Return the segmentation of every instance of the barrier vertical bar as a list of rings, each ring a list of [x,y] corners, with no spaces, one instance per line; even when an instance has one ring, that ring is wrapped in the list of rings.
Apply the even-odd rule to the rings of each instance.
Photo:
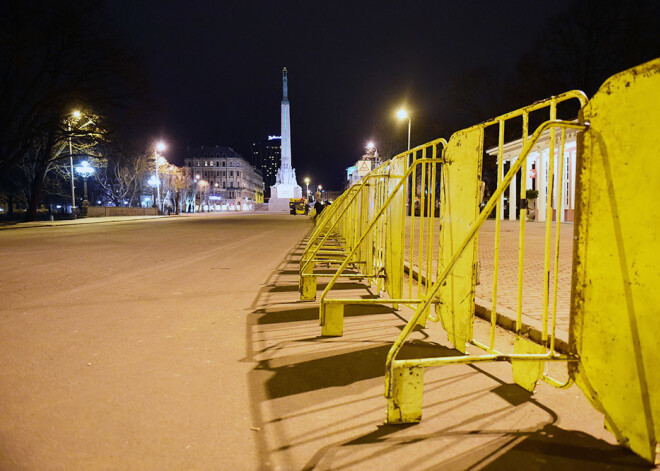
[[[548,336],[548,320],[550,269],[551,232],[552,224],[552,201],[554,174],[554,150],[555,128],[551,126],[550,131],[548,166],[548,178],[546,204],[545,247],[544,268],[543,314],[542,323],[542,340],[545,346],[547,346]],[[550,113],[550,120],[556,120],[556,100],[553,96],[551,100]]]
[[[497,200],[496,211],[496,223],[495,232],[494,255],[493,285],[492,292],[491,324],[490,329],[490,339],[489,341],[490,349],[494,349],[495,334],[495,330],[497,315],[497,288],[498,282],[499,260],[500,229],[501,225],[500,215],[502,202],[501,198]],[[498,153],[498,163],[497,176],[498,188],[501,184],[503,171],[503,156],[504,134],[504,121],[500,119],[499,124]]]

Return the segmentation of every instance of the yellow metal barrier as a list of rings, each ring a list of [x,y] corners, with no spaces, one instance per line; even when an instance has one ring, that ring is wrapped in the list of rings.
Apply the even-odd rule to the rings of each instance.
[[[660,430],[660,355],[657,336],[660,331],[660,246],[657,235],[660,228],[660,207],[658,203],[660,128],[660,58],[610,78],[582,111],[582,120],[589,123],[589,129],[577,143],[583,159],[577,170],[578,197],[576,207],[573,282],[571,306],[573,322],[571,349],[581,360],[571,367],[571,375],[597,409],[604,413],[606,424],[620,442],[653,463]]]
[[[640,175],[659,175],[660,163],[650,156],[657,154],[660,143],[660,109],[660,59],[611,77],[588,105],[581,94],[573,94],[582,104],[579,123],[555,120],[557,98],[551,100],[550,119],[539,127],[529,139],[523,129],[523,150],[479,216],[469,227],[439,275],[388,354],[386,368],[387,421],[391,423],[414,422],[421,419],[424,368],[440,365],[504,360],[512,362],[514,381],[531,391],[539,379],[561,388],[569,386],[573,380],[605,416],[605,423],[620,442],[651,462],[655,460],[660,422],[660,374],[655,367],[660,358],[655,335],[660,329],[660,296],[658,292],[660,250],[655,235],[659,227],[660,212],[655,201],[656,185],[640,185]],[[552,204],[546,206],[543,310],[540,345],[519,335],[522,285],[525,218],[521,216],[518,299],[514,353],[502,353],[495,348],[499,222],[496,223],[491,330],[488,343],[471,339],[472,314],[465,316],[453,306],[444,313],[445,298],[462,299],[469,288],[452,287],[450,281],[462,258],[469,257],[480,226],[491,211],[499,205],[501,196],[522,166],[534,144],[546,130],[550,130],[547,201],[562,199],[562,172],[555,173],[555,133],[560,133],[558,156],[564,155],[566,129],[578,129],[578,177],[574,259],[569,352],[559,354],[555,349],[558,260],[560,224],[556,225],[554,243],[552,239]],[[453,344],[461,351],[469,344],[486,351],[485,355],[398,360],[397,355],[424,311],[440,295],[439,314]],[[549,361],[568,362],[568,379],[561,382],[547,376],[544,364]],[[500,166],[503,150],[504,121],[511,118],[510,114],[479,126],[498,124]],[[445,160],[451,161],[453,136],[445,152]],[[558,179],[554,196],[552,192],[554,178]],[[523,109],[523,128],[528,123]]]
[[[362,248],[347,255],[368,224],[377,201],[383,195],[383,182],[387,174],[389,161],[377,168],[348,190],[329,208],[321,213],[322,218],[311,235],[301,258],[301,262],[299,288],[302,300],[314,300],[316,296],[316,281],[318,277],[332,277],[334,273],[331,268],[345,261],[352,267],[351,273],[341,274],[344,278],[369,279],[376,279],[379,275],[382,264],[380,257],[374,255],[373,251]],[[328,269],[323,271],[314,271],[318,264],[326,265]]]
[[[320,320],[323,335],[342,335],[344,304],[386,304],[410,306],[414,312],[387,355],[386,368],[387,423],[401,423],[421,421],[424,368],[443,365],[499,361],[511,362],[515,382],[532,392],[540,379],[559,389],[576,383],[605,417],[606,424],[618,440],[649,461],[654,461],[660,424],[660,375],[654,367],[660,360],[654,336],[660,329],[659,248],[654,235],[660,227],[660,211],[655,197],[657,184],[640,185],[642,175],[658,180],[660,161],[654,158],[660,147],[660,59],[615,76],[607,81],[589,104],[583,92],[573,91],[545,100],[455,133],[448,142],[439,139],[393,158],[344,195],[343,203],[313,234],[301,267],[301,284],[313,275],[314,264],[322,260],[322,248],[331,240],[342,248],[341,256],[331,260],[337,268],[325,275],[331,277],[320,298]],[[514,341],[511,349],[496,341],[502,196],[523,168],[530,153],[543,135],[549,135],[547,169],[547,186],[543,251],[543,286],[539,342],[533,342],[522,333],[522,299],[525,274],[526,178],[520,178],[520,215]],[[557,351],[557,320],[559,257],[561,224],[553,224],[553,201],[562,201],[566,175],[561,167],[568,129],[578,132],[575,242],[568,349]],[[475,289],[478,277],[477,248],[480,227],[495,209],[495,225],[490,320],[486,339],[474,338]],[[396,358],[414,328],[429,321],[440,321],[458,355],[449,357],[400,359]],[[481,211],[481,164],[487,132],[497,130],[498,187]],[[381,299],[344,299],[328,298],[339,277],[362,275],[377,283]],[[505,176],[503,168],[505,141],[511,129],[522,142],[522,151]],[[559,104],[573,100],[581,109],[578,121],[557,120]],[[567,379],[558,380],[547,375],[547,362],[567,362]],[[546,115],[530,135],[530,121],[539,122],[539,112]],[[472,346],[486,352],[476,356],[467,350]]]
[[[367,206],[374,209],[369,212],[369,223],[361,228],[359,235],[348,255],[329,281],[320,298],[320,321],[323,336],[339,336],[343,334],[344,304],[373,304],[382,303],[383,299],[358,300],[354,299],[327,299],[328,294],[349,264],[352,256],[359,253],[372,254],[372,265],[377,274],[377,287],[379,292],[386,292],[390,297],[385,301],[394,305],[405,304],[414,307],[419,301],[419,293],[429,284],[416,283],[417,297],[402,298],[405,290],[403,273],[406,260],[410,269],[413,259],[426,270],[430,270],[433,250],[432,235],[437,224],[436,209],[436,175],[443,159],[438,156],[447,141],[438,139],[397,156],[384,165],[373,194],[373,203]],[[413,278],[408,276],[408,292],[413,292]],[[406,246],[417,255],[406,258]]]
[[[472,338],[472,327],[474,319],[474,290],[476,282],[476,238],[479,228],[500,202],[500,198],[524,163],[527,156],[535,143],[547,129],[570,128],[583,130],[586,126],[575,123],[553,120],[543,123],[527,141],[519,158],[509,171],[479,215],[471,221],[462,221],[464,225],[457,228],[452,222],[445,236],[450,246],[443,253],[451,253],[450,257],[440,261],[441,272],[423,298],[419,301],[420,305],[399,336],[388,354],[386,365],[386,395],[388,399],[387,423],[417,422],[421,419],[423,389],[423,368],[445,364],[508,360],[513,362],[515,382],[532,391],[539,378],[559,387],[567,386],[543,374],[542,361],[561,361],[576,360],[573,356],[554,352],[554,341],[542,346],[531,342],[519,334],[516,338],[513,353],[504,353],[495,349],[495,317],[491,318],[490,338],[488,344]],[[440,298],[436,312],[456,349],[465,354],[469,344],[486,351],[487,355],[475,356],[465,355],[450,357],[398,360],[396,358],[404,343],[431,303]],[[489,124],[485,124],[456,134],[450,140],[445,153],[445,160],[450,161],[454,153],[475,152],[476,149],[464,146],[465,136],[481,138],[483,134],[478,131]],[[544,344],[547,339],[547,308],[544,312]],[[558,100],[554,97],[549,104],[551,113]],[[497,289],[497,276],[495,272],[493,285],[494,297]],[[505,123],[503,119],[498,121],[500,128]],[[564,144],[562,131],[561,153]],[[476,206],[471,211],[476,215]],[[500,150],[504,140],[500,139]],[[554,339],[554,330],[550,335]],[[551,218],[546,224],[551,224]]]
[[[555,163],[555,131],[562,130],[558,155],[564,155],[565,129],[585,129],[585,125],[556,120],[558,103],[576,99],[582,107],[588,101],[582,92],[569,92],[509,113],[456,133],[450,139],[443,153],[445,163],[441,176],[442,181],[439,240],[440,244],[434,270],[425,280],[428,287],[418,300],[418,308],[393,345],[387,357],[386,370],[387,423],[415,422],[421,420],[424,368],[446,364],[506,360],[512,362],[515,381],[532,392],[537,381],[542,379],[557,387],[567,386],[566,382],[558,381],[544,374],[543,363],[547,361],[568,361],[577,359],[573,355],[559,354],[555,350],[556,301],[552,315],[552,328],[548,329],[550,288],[550,259],[552,252],[552,204],[547,205],[545,240],[545,279],[543,296],[542,345],[535,344],[521,335],[522,295],[526,216],[521,208],[519,236],[519,262],[516,336],[512,353],[496,350],[496,333],[500,222],[496,216],[492,286],[492,303],[489,336],[488,340],[479,340],[473,337],[475,294],[478,267],[477,262],[477,249],[478,231],[494,209],[499,217],[501,210],[501,197],[523,166],[530,151],[545,132],[550,131],[548,176],[549,180],[547,201],[551,201]],[[502,175],[506,126],[520,122],[519,135],[522,135],[523,150],[479,214],[480,192],[474,178],[480,179],[486,129],[495,125],[498,137],[498,176]],[[425,318],[441,322],[453,346],[464,355],[450,357],[398,360],[397,356],[414,327],[419,324],[425,325]],[[529,117],[532,112],[545,112],[547,121],[542,124],[529,137]],[[468,355],[468,345],[484,350],[486,355]],[[556,300],[558,263],[554,263],[554,300]],[[521,197],[526,194],[525,178],[521,178]],[[435,304],[435,316],[430,316],[427,310],[431,304]],[[555,257],[558,257],[558,242],[555,246]],[[559,235],[559,225],[556,226],[557,242]]]

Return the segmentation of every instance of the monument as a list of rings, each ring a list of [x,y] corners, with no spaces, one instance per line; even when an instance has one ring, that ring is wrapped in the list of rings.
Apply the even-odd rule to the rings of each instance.
[[[290,106],[288,98],[288,86],[287,69],[283,68],[283,98],[281,104],[281,166],[277,172],[275,185],[271,186],[271,197],[269,201],[269,211],[289,211],[289,200],[292,198],[300,199],[302,196],[302,188],[297,184],[295,170],[291,164],[291,144],[290,121]]]

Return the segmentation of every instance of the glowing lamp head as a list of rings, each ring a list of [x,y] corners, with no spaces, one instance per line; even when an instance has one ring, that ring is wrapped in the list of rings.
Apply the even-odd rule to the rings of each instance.
[[[409,118],[407,113],[405,109],[401,109],[397,111],[397,117],[401,120]]]
[[[81,112],[77,110],[74,110],[72,114],[74,118],[80,118],[81,114]]]
[[[366,149],[369,150],[373,150],[375,147],[375,145],[373,141],[369,141],[366,145]]]
[[[85,178],[86,178],[95,172],[95,170],[92,166],[91,167],[87,161],[83,161],[80,166],[79,166],[75,168],[76,172]]]
[[[305,183],[308,184],[310,183],[310,180],[307,176],[304,180]]]
[[[156,146],[156,150],[160,152],[164,151],[166,148],[166,146],[164,142],[160,141],[161,142],[158,142]]]

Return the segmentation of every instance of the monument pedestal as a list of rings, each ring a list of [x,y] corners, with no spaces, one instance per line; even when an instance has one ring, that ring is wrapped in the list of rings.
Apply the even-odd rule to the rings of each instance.
[[[291,198],[299,199],[302,198],[302,188],[296,184],[292,184],[278,183],[278,184],[271,186],[271,197],[268,205],[269,211],[282,211],[289,212],[289,204]]]

